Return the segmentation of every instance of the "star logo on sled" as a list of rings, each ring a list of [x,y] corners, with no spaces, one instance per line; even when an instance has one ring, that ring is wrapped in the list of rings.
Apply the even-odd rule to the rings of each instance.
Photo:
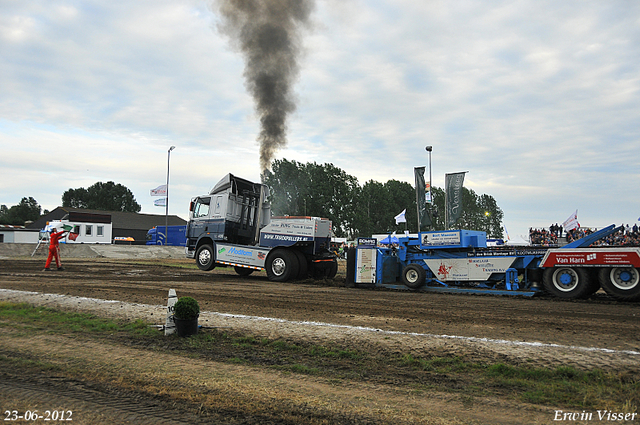
[[[441,263],[438,269],[438,274],[442,276],[443,276],[444,279],[446,279],[450,273],[452,266],[447,266],[443,263]]]

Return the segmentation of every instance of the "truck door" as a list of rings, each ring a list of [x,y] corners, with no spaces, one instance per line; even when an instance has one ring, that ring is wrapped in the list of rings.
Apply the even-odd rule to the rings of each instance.
[[[208,231],[208,227],[211,197],[197,197],[192,205],[191,214],[188,230],[187,238],[192,238],[196,239],[204,232]]]

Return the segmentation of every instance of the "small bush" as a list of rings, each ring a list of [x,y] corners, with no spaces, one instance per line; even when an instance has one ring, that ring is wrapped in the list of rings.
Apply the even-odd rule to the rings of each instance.
[[[194,319],[198,316],[200,311],[198,303],[194,298],[190,297],[181,297],[176,303],[174,307],[174,314],[176,318],[184,320],[190,320]]]

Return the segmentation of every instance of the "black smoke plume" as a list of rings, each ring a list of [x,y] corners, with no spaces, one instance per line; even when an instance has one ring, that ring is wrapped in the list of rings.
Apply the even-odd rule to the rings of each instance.
[[[260,147],[260,164],[262,173],[269,168],[274,154],[277,149],[286,145],[287,116],[296,110],[296,102],[293,86],[299,76],[299,65],[298,61],[301,51],[301,38],[303,31],[310,26],[310,16],[314,6],[314,0],[215,0],[214,6],[220,13],[222,19],[217,29],[229,37],[233,47],[241,52],[245,59],[244,75],[246,88],[254,98],[256,111],[260,118],[261,128],[258,140]]]

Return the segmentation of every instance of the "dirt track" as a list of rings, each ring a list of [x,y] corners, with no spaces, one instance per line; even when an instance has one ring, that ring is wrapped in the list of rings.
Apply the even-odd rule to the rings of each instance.
[[[237,330],[251,335],[317,342],[336,341],[341,344],[389,354],[410,353],[417,355],[450,356],[463,355],[470,360],[549,366],[571,365],[581,368],[613,369],[637,374],[640,369],[640,303],[620,303],[611,301],[603,295],[587,301],[570,302],[541,297],[530,299],[506,297],[422,293],[343,287],[344,263],[334,281],[309,281],[278,284],[269,282],[263,272],[241,278],[231,269],[217,269],[209,273],[179,266],[193,266],[188,260],[119,261],[100,259],[65,259],[65,271],[42,272],[42,260],[13,259],[0,261],[0,288],[136,303],[133,310],[105,303],[102,314],[117,316],[129,315],[162,324],[168,289],[175,288],[179,296],[195,296],[201,305],[201,324]],[[457,402],[435,402],[431,400],[415,412],[421,412],[438,405],[439,417],[458,417],[462,421],[443,419],[440,423],[524,423],[517,418],[526,413],[521,408],[498,403],[494,409],[474,407],[474,411],[462,417]],[[28,339],[22,349],[17,341],[14,349],[43,354],[53,349],[52,341],[37,342]],[[546,423],[552,413],[526,410],[531,423]],[[82,355],[70,350],[75,341],[67,340],[59,349],[62,357]],[[72,299],[73,309],[84,309],[82,300]],[[319,383],[307,378],[315,386],[308,391],[317,392]],[[322,384],[323,395],[335,390]],[[349,392],[355,399],[359,397],[354,388]],[[280,320],[254,320],[256,316]],[[369,389],[360,396],[380,390]],[[244,369],[243,375],[255,373]],[[120,350],[114,357],[125,355]],[[144,423],[133,418],[131,423]],[[272,376],[260,380],[276,379]]]
[[[160,266],[155,262],[127,263],[93,259],[66,261],[64,271],[43,272],[40,260],[0,260],[0,286],[7,289],[62,294],[155,305],[165,305],[168,289],[175,288],[179,296],[191,295],[198,299],[202,310],[283,319],[291,321],[314,321],[340,325],[361,326],[401,332],[527,342],[625,351],[640,352],[640,303],[621,303],[611,301],[604,297],[594,300],[569,302],[543,297],[530,299],[506,297],[438,294],[342,287],[342,273],[332,282],[309,281],[279,284],[269,282],[263,272],[246,277],[238,277],[231,268],[216,269],[212,272],[203,272],[195,269]],[[588,353],[573,350],[573,354],[563,354],[563,359],[584,368],[596,367],[616,366],[618,361],[628,364],[640,364],[640,356],[609,356],[604,353]],[[551,349],[536,350],[540,357],[540,363],[553,362],[548,353]],[[193,265],[188,260],[164,260],[173,265]],[[471,350],[487,345],[478,342],[464,345]],[[519,350],[511,346],[507,351],[513,355]],[[526,356],[532,357],[529,349]]]

